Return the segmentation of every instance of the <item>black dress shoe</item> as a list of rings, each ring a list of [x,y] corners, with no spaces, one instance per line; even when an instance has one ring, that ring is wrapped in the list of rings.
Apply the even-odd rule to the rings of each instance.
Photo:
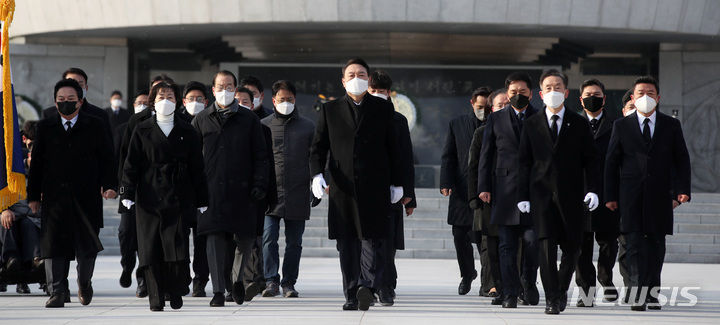
[[[183,305],[183,301],[182,296],[178,296],[171,296],[170,299],[170,305],[172,309],[180,309]]]
[[[471,289],[471,285],[474,278],[467,277],[463,277],[459,285],[458,290],[458,294],[461,295],[466,295]]]
[[[5,268],[6,272],[16,272],[20,270],[21,268],[21,262],[17,258],[11,257],[11,259],[10,257],[6,263]]]
[[[539,301],[539,292],[536,285],[533,282],[532,284],[528,284],[524,289],[524,293],[523,298],[526,302],[533,306],[538,305]]]
[[[567,292],[564,292],[559,299],[558,303],[557,304],[559,311],[562,312],[566,309],[568,297],[567,296]]]
[[[70,295],[71,297],[70,290],[68,289],[64,291],[63,295],[64,303],[71,303],[71,300]]]
[[[206,297],[205,287],[207,283],[208,282],[197,281],[193,281],[193,285],[192,296],[195,297]]]
[[[354,300],[353,300],[345,303],[342,308],[344,309],[342,310],[358,310],[358,302]]]
[[[256,282],[252,282],[246,287],[245,288],[245,292],[244,301],[250,301],[261,292],[261,285]]]
[[[589,305],[588,306],[582,298],[579,298],[576,304],[576,307],[582,308],[585,307],[594,307],[594,303],[593,303],[591,299],[591,301]]]
[[[395,303],[392,297],[387,289],[381,289],[379,290],[378,291],[378,297],[379,301],[382,306],[391,306]]]
[[[64,307],[64,294],[62,293],[55,293],[50,297],[46,303],[46,308],[59,308]]]
[[[619,295],[617,289],[614,287],[609,288],[604,290],[604,299],[608,301],[609,302],[613,302],[618,300]]]
[[[646,301],[647,309],[654,310],[661,310],[661,306],[659,302],[658,298],[656,298],[651,296],[646,299]]]
[[[502,303],[502,308],[517,308],[518,302],[518,298],[513,296],[508,296],[510,297],[506,297]]]
[[[150,310],[155,312],[158,311],[163,311],[164,309],[164,307],[158,306],[152,306],[151,305]]]
[[[78,283],[78,298],[81,304],[84,305],[88,305],[91,303],[93,296],[94,292],[91,281],[87,281],[89,282],[85,284],[82,284]]]
[[[144,278],[137,278],[138,285],[136,291],[136,297],[141,298],[147,297],[148,295],[147,287]]]
[[[239,305],[242,305],[245,299],[245,288],[244,283],[242,280],[238,280],[232,284],[232,292],[231,294],[234,302]]]
[[[554,315],[560,314],[560,310],[556,302],[552,302],[548,304],[545,309],[545,314]]]
[[[123,270],[121,274],[121,276],[119,280],[119,283],[121,287],[126,288],[130,287],[132,283],[132,271],[124,270]]]
[[[493,298],[491,302],[491,305],[502,305],[504,299],[500,296],[496,296],[498,297]]]
[[[528,301],[524,299],[524,298],[521,293],[521,295],[517,297],[517,304],[520,305],[530,305]]]
[[[16,286],[16,293],[21,294],[30,294],[31,292],[27,284],[23,283],[18,283]]]
[[[368,288],[364,286],[360,286],[357,291],[356,296],[358,303],[358,309],[364,311],[368,310],[372,301],[373,301],[373,295],[372,291]]]
[[[210,302],[210,306],[213,307],[221,307],[225,305],[225,297],[223,293],[214,293],[214,295]]]

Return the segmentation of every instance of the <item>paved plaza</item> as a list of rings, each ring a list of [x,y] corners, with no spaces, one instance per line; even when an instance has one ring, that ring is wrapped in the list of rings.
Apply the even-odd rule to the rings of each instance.
[[[687,292],[697,297],[695,306],[665,306],[659,311],[632,312],[629,307],[615,305],[581,309],[574,306],[575,301],[570,301],[567,310],[560,315],[550,316],[544,314],[544,299],[536,306],[520,306],[516,309],[503,309],[490,304],[491,299],[478,296],[479,279],[474,282],[472,291],[466,296],[457,295],[459,273],[455,260],[398,259],[397,263],[399,276],[396,303],[392,307],[372,306],[368,312],[340,310],[344,300],[342,293],[339,261],[333,258],[304,258],[301,262],[300,278],[296,286],[300,294],[300,298],[266,298],[258,296],[252,301],[239,306],[229,302],[225,307],[209,307],[210,298],[185,297],[183,309],[173,310],[167,305],[164,312],[150,312],[147,300],[134,297],[134,288],[121,288],[118,283],[120,272],[119,256],[102,256],[98,258],[93,284],[96,293],[90,306],[80,306],[76,294],[75,275],[72,269],[70,279],[73,302],[60,309],[48,309],[43,307],[48,297],[38,290],[37,284],[31,284],[32,295],[15,295],[15,286],[9,285],[7,293],[0,293],[0,324],[244,324],[476,324],[638,324],[642,323],[665,324],[720,324],[720,264],[666,264],[663,273],[663,285],[669,287],[690,287]],[[676,304],[685,304],[689,302],[678,289]],[[662,291],[669,299],[672,294],[673,288]],[[621,283],[620,274],[615,273],[616,284]]]

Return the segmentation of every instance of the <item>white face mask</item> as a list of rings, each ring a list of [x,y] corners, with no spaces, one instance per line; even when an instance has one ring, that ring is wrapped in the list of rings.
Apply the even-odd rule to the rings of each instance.
[[[373,95],[373,96],[381,98],[385,100],[387,100],[388,96],[384,94],[379,93],[375,93],[371,95]]]
[[[224,90],[219,92],[215,92],[215,98],[218,104],[222,106],[229,106],[235,100],[234,96],[235,92],[231,92]]]
[[[634,104],[637,110],[641,112],[646,114],[649,113],[656,107],[657,103],[653,98],[646,95],[643,96],[635,100]]]
[[[248,110],[250,110],[252,109],[248,106],[244,106],[246,105],[239,104],[239,107],[244,108]]]
[[[283,103],[276,104],[275,107],[278,112],[279,113],[283,115],[288,115],[292,113],[294,109],[295,108],[293,103],[287,102],[281,102]]]
[[[141,105],[134,106],[134,111],[136,114],[141,112],[147,108],[147,106],[143,104],[139,104]]]
[[[368,80],[361,79],[356,77],[351,80],[346,82],[345,85],[346,91],[351,94],[357,96],[363,94],[368,88]]]
[[[122,104],[122,100],[118,99],[115,99],[111,100],[111,106],[114,108],[120,108]]]
[[[83,90],[83,99],[87,97],[86,96],[87,90],[83,88],[82,92]]]
[[[564,94],[559,92],[553,91],[546,93],[543,94],[543,101],[547,106],[547,107],[555,109],[555,108],[559,108],[563,103],[565,98]]]
[[[485,114],[484,109],[473,109],[473,111],[475,115],[478,119],[478,120],[483,121],[485,120]]]
[[[258,108],[262,105],[260,98],[261,97],[254,97],[253,100],[253,107],[257,109]]]
[[[188,113],[194,116],[204,109],[205,107],[204,103],[194,101],[186,104],[185,106]]]
[[[173,114],[175,110],[176,104],[166,99],[155,103],[155,104],[154,108],[157,114],[167,116]]]

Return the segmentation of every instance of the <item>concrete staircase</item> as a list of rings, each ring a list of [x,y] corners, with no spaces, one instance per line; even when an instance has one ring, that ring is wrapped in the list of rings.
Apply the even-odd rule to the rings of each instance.
[[[666,262],[687,263],[720,263],[720,194],[694,194],[691,203],[680,206],[675,212],[675,236],[667,236],[667,249]],[[418,207],[411,217],[405,217],[405,250],[396,252],[399,258],[455,259],[455,253],[450,226],[446,222],[448,199],[440,195],[438,189],[417,189]],[[303,241],[303,257],[337,257],[335,241],[327,239],[327,199],[324,199],[319,206],[312,209],[311,218],[307,223]],[[108,200],[105,204],[105,228],[101,229],[100,238],[106,249],[100,254],[109,255],[119,255],[119,247],[117,235],[119,222],[116,200]],[[283,231],[281,226],[280,243],[281,255],[284,247]]]

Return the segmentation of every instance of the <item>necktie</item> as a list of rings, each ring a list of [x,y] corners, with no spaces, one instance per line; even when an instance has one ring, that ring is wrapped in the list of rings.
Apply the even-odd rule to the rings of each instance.
[[[643,122],[643,135],[645,142],[646,145],[649,146],[651,141],[651,136],[649,124],[650,120],[649,118],[645,118],[645,119]]]
[[[518,122],[517,121],[518,128],[521,132],[523,123],[524,112],[521,112],[517,114]]]
[[[557,121],[559,118],[559,116],[557,115],[553,115],[551,118],[552,122],[550,130],[551,130],[551,134],[553,142],[556,142],[558,137],[558,130]]]
[[[593,134],[595,134],[598,128],[598,124],[599,124],[597,119],[593,118],[590,122]]]
[[[72,129],[72,123],[71,121],[67,121],[65,124],[67,127],[66,131],[69,133]]]

